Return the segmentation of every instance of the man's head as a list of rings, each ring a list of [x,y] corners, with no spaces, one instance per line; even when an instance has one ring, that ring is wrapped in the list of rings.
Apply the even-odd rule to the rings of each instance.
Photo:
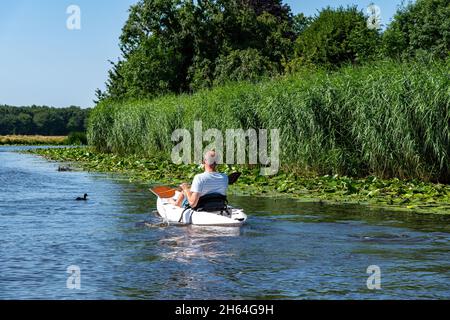
[[[217,155],[215,151],[213,150],[209,151],[207,151],[204,156],[203,162],[205,169],[205,171],[215,171],[215,170],[217,166]]]

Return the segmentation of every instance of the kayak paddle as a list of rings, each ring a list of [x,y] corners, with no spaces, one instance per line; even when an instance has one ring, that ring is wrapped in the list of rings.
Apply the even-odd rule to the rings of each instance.
[[[239,172],[235,172],[229,175],[228,176],[228,184],[231,185],[235,183],[241,175],[241,173]]]
[[[177,190],[178,191],[180,190],[177,188],[173,188],[166,186],[157,186],[150,189],[149,190],[156,196],[160,198],[170,198],[174,197],[174,196]]]

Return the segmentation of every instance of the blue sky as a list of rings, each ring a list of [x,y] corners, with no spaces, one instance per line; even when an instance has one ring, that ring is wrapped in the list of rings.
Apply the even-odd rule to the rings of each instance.
[[[94,92],[97,87],[103,89],[109,67],[108,60],[115,60],[119,57],[118,40],[122,27],[127,17],[127,10],[136,0],[19,0],[1,0],[0,5],[0,73],[0,103],[19,106],[36,104],[63,107],[74,105],[85,107],[93,107]],[[319,9],[329,5],[333,7],[354,4],[363,10],[372,2],[380,7],[384,25],[389,22],[402,0],[349,1],[345,0],[287,0],[294,13],[302,12],[308,15],[314,15]],[[66,21],[69,16],[66,12],[67,7],[74,4],[81,8],[81,30],[67,30]]]

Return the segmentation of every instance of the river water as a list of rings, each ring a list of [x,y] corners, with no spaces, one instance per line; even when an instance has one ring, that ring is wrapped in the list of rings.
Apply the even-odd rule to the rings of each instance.
[[[0,147],[0,299],[304,299],[450,299],[450,217],[380,211],[354,206],[331,206],[262,198],[230,197],[230,202],[245,209],[249,217],[248,224],[241,228],[215,228],[163,226],[154,214],[156,200],[146,191],[147,186],[137,185],[113,176],[83,172],[57,172],[58,165],[35,156],[16,153],[14,147]],[[379,266],[381,289],[368,290],[368,266]],[[90,201],[80,202],[73,199],[87,192]],[[80,272],[72,275],[67,272],[68,266],[76,266]]]

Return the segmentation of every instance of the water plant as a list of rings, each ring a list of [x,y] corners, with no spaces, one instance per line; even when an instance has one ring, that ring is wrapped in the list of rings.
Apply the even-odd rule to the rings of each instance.
[[[355,203],[371,206],[416,212],[450,214],[450,185],[428,183],[416,179],[402,180],[396,178],[392,179],[380,179],[374,176],[370,176],[363,178],[355,178],[346,176],[330,175],[311,177],[300,176],[288,170],[284,170],[277,175],[271,177],[259,175],[259,170],[255,167],[222,165],[219,170],[226,173],[238,171],[243,173],[236,184],[231,186],[230,193],[262,196],[281,197],[289,197],[300,201],[331,202],[336,204]],[[88,171],[118,174],[133,182],[143,182],[149,184],[166,184],[173,185],[192,180],[193,176],[202,170],[196,165],[176,165],[162,155],[155,155],[151,157],[145,157],[134,154],[126,156],[120,156],[116,154],[98,152],[88,147],[72,148],[37,149],[28,151],[53,160],[73,163]]]

